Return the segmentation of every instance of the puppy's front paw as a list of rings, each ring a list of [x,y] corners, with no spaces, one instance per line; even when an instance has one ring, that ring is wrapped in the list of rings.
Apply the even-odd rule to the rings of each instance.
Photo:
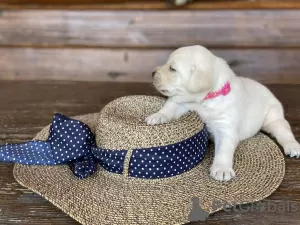
[[[186,4],[188,0],[174,0],[174,4],[177,5],[182,5]]]
[[[233,169],[230,167],[219,164],[213,164],[211,168],[210,169],[210,176],[216,180],[221,181],[228,181],[235,177],[235,173]]]
[[[283,146],[285,154],[290,156],[291,157],[298,157],[296,158],[300,157],[300,144],[298,142],[294,141],[295,142],[290,142],[284,145]]]
[[[165,114],[157,112],[158,113],[155,113],[147,117],[146,120],[145,120],[148,125],[152,125],[165,123],[170,121],[170,120]]]
[[[185,5],[187,3],[193,1],[191,0],[173,0],[174,4],[178,6]]]

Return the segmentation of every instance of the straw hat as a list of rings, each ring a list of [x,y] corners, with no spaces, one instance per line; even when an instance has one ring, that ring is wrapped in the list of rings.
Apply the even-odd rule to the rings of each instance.
[[[193,220],[193,212],[195,205],[195,199],[204,211],[210,214],[222,209],[222,205],[217,206],[213,204],[215,200],[226,202],[226,204],[234,205],[258,201],[270,195],[280,184],[284,176],[285,166],[283,154],[274,142],[262,133],[240,143],[235,154],[234,168],[238,177],[228,182],[219,182],[209,177],[209,169],[212,163],[213,153],[213,145],[208,143],[205,125],[195,113],[191,112],[177,120],[166,124],[152,126],[148,126],[143,122],[147,116],[157,111],[165,103],[163,98],[151,96],[127,96],[115,100],[106,105],[100,113],[77,116],[73,118],[87,124],[95,135],[96,145],[93,150],[98,159],[104,158],[89,175],[79,180],[69,165],[26,165],[16,164],[14,168],[14,177],[22,185],[41,195],[76,220],[83,224],[183,224]],[[38,133],[34,140],[46,140],[53,127],[48,126]],[[112,159],[112,163],[104,163]]]

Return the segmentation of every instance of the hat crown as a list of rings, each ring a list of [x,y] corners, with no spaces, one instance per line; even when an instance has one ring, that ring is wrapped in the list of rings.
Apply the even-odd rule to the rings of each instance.
[[[99,148],[120,150],[125,149],[148,148],[155,146],[163,146],[179,142],[188,138],[196,134],[204,128],[204,124],[198,115],[194,112],[190,112],[175,121],[159,125],[148,125],[144,122],[146,117],[158,111],[163,105],[166,99],[155,96],[149,96],[140,95],[136,96],[128,96],[119,98],[106,105],[102,110],[98,118],[96,130],[96,143]]]

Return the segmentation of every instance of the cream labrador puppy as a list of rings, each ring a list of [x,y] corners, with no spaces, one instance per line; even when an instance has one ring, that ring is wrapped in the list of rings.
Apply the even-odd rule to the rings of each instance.
[[[153,73],[153,83],[157,90],[168,97],[165,104],[158,112],[151,115],[146,119],[147,124],[152,125],[164,123],[177,119],[188,111],[196,111],[206,124],[215,144],[215,152],[213,161],[210,171],[210,175],[215,179],[221,181],[228,181],[235,177],[235,172],[233,169],[233,159],[235,150],[240,141],[247,139],[253,136],[261,130],[266,131],[276,138],[279,144],[283,147],[285,154],[295,157],[300,157],[300,144],[296,141],[289,124],[284,117],[283,107],[277,98],[263,85],[253,80],[237,76],[235,74],[224,60],[214,55],[207,49],[201,46],[186,46],[178,49],[171,54],[165,65],[157,68]]]

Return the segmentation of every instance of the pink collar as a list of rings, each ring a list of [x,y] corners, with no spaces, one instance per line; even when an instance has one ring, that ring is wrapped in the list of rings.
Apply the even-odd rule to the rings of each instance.
[[[204,100],[216,98],[215,97],[222,95],[224,96],[226,95],[230,92],[231,88],[230,83],[228,82],[226,82],[224,86],[219,90],[215,92],[209,92],[204,99]]]

